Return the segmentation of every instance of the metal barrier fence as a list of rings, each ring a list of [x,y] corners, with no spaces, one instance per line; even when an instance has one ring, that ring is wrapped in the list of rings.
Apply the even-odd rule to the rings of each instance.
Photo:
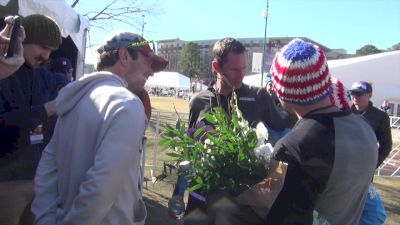
[[[400,117],[395,117],[391,116],[390,119],[390,123],[393,130],[392,135],[393,144],[392,149],[389,155],[378,169],[377,171],[377,175],[380,176],[400,177]]]
[[[188,113],[181,113],[169,111],[163,111],[153,110],[152,115],[146,135],[149,139],[148,143],[152,143],[152,149],[148,148],[147,158],[146,160],[145,167],[150,168],[150,173],[151,179],[153,183],[163,178],[159,177],[165,174],[162,173],[165,172],[166,163],[162,156],[165,155],[160,152],[160,145],[158,144],[160,139],[160,135],[166,123],[167,124],[174,126],[178,117],[184,122],[188,122]],[[160,168],[165,170],[163,171],[158,171]]]

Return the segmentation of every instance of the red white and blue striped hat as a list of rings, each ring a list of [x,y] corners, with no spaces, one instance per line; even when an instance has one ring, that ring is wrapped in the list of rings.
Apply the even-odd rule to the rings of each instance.
[[[334,77],[331,77],[331,81],[332,83],[331,88],[331,92],[329,96],[331,103],[338,107],[340,109],[350,109],[352,104],[352,102],[349,91],[346,89],[342,82]]]
[[[274,89],[281,100],[294,104],[305,105],[309,105],[319,101],[325,98],[329,95],[331,84],[329,71],[325,55],[322,49],[312,43],[306,42],[300,39],[294,39],[278,51],[272,63],[271,71],[270,71]]]

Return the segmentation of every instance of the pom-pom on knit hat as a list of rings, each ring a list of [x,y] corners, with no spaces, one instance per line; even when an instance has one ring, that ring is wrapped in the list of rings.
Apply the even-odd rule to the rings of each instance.
[[[25,30],[26,36],[22,44],[35,44],[47,47],[54,49],[58,49],[58,48],[62,41],[62,38],[60,30],[56,22],[50,17],[38,14],[33,14],[22,18],[21,23]]]
[[[332,83],[331,88],[331,92],[329,96],[331,103],[338,107],[340,109],[350,109],[352,104],[352,103],[349,91],[347,90],[341,81],[333,77],[331,77],[331,81]]]
[[[326,59],[322,49],[312,43],[306,42],[300,39],[294,39],[278,51],[272,63],[272,66],[270,71],[274,89],[281,100],[294,104],[303,105],[309,105],[319,101],[327,97],[330,91],[331,84],[329,71]]]

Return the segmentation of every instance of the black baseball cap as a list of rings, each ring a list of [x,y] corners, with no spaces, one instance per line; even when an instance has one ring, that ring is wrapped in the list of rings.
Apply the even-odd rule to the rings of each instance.
[[[354,83],[353,84],[350,90],[351,94],[355,94],[355,95],[359,94],[372,93],[372,85],[369,83],[365,81],[358,81]]]

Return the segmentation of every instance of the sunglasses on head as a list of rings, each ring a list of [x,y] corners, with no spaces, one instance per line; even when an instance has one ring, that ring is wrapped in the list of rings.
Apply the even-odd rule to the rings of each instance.
[[[147,56],[148,56],[150,52],[155,52],[155,46],[154,41],[149,41],[145,40],[143,41],[133,42],[128,45],[127,47],[138,48],[141,53]],[[150,44],[151,42],[151,46]]]

